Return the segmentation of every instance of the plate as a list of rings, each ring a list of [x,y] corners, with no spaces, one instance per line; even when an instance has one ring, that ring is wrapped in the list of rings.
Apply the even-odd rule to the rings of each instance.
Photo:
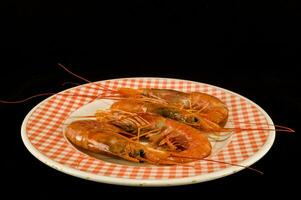
[[[166,186],[183,185],[207,181],[223,177],[237,172],[246,168],[236,165],[250,166],[264,156],[272,146],[275,138],[275,131],[268,131],[264,130],[235,132],[228,134],[229,137],[217,142],[212,142],[213,149],[209,159],[215,161],[203,160],[190,163],[190,165],[170,166],[158,166],[143,164],[135,164],[125,161],[104,156],[81,151],[68,142],[63,133],[65,127],[76,116],[84,116],[93,114],[95,110],[100,108],[104,109],[109,107],[113,100],[95,100],[90,96],[96,96],[100,94],[101,90],[97,84],[105,85],[111,88],[125,87],[138,88],[157,88],[172,89],[187,92],[194,91],[203,92],[215,96],[225,102],[229,110],[229,120],[225,127],[234,127],[258,129],[274,128],[273,122],[266,112],[252,101],[240,95],[225,89],[207,84],[184,80],[165,78],[137,77],[139,78],[130,78],[114,79],[81,85],[61,92],[48,98],[40,103],[28,113],[23,122],[21,130],[22,140],[29,151],[38,159],[47,165],[55,169],[68,174],[85,179],[104,183],[121,185],[136,186]],[[69,94],[81,94],[79,95],[67,95]]]

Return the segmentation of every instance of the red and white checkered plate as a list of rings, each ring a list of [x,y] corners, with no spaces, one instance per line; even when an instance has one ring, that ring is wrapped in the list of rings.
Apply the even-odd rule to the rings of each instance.
[[[65,138],[63,133],[64,125],[72,115],[84,115],[95,111],[99,107],[104,106],[109,104],[108,100],[100,100],[94,101],[89,95],[97,96],[101,91],[97,84],[93,83],[89,83],[62,92],[52,96],[42,102],[32,109],[26,117],[22,125],[22,138],[25,145],[33,155],[46,164],[56,169],[65,173],[86,179],[105,183],[135,186],[158,186],[181,185],[206,181],[226,176],[244,169],[243,167],[229,165],[224,163],[230,163],[249,166],[264,156],[271,147],[274,141],[275,135],[275,131],[247,131],[235,133],[225,141],[213,143],[213,152],[210,159],[222,162],[203,161],[205,160],[193,162],[188,166],[160,166],[133,164],[104,157],[97,157],[83,153],[74,148]],[[162,78],[124,78],[97,82],[113,88],[121,87],[144,88],[167,88],[186,92],[193,91],[197,91],[204,92],[217,97],[226,103],[230,111],[229,123],[225,126],[253,128],[269,128],[273,127],[273,122],[263,109],[251,101],[235,93],[221,88],[206,84],[183,80]],[[63,95],[73,93],[82,95]]]

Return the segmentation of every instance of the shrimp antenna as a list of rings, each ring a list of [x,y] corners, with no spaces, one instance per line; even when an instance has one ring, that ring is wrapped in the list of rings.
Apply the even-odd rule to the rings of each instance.
[[[38,97],[47,96],[53,95],[56,93],[39,93],[41,94],[37,94],[21,100],[12,101],[0,100],[0,103],[9,104],[18,104],[26,102],[30,100]]]
[[[9,104],[17,104],[24,103],[31,100],[35,98],[46,96],[54,95],[57,93],[39,93],[41,94],[37,94],[24,99],[14,101],[0,100],[0,103]],[[89,83],[91,83],[92,82],[72,72],[64,66],[62,64],[58,63],[58,67],[59,66],[69,73],[76,77]],[[66,82],[62,84],[63,86],[67,84],[72,84],[79,85],[79,84],[71,82]],[[75,96],[80,96],[91,97],[93,96],[85,95],[77,95]],[[74,95],[76,94],[59,94],[62,95]],[[94,95],[93,97],[95,97]]]
[[[70,74],[88,83],[91,83],[91,81],[79,75],[78,75],[71,71],[63,65],[60,63],[58,63],[58,67],[59,66]]]
[[[94,83],[91,81],[77,74],[76,74],[60,63],[57,63],[59,67],[60,67],[70,74],[80,79],[81,80],[85,81],[85,82],[94,84],[98,86],[105,91],[111,92],[119,94],[121,93],[113,89],[109,88],[109,87],[99,83]],[[109,95],[108,97],[110,97]]]
[[[73,94],[58,94],[56,95],[73,96],[77,96],[93,98],[114,99],[118,100],[122,98],[115,95],[109,95],[104,93],[107,91],[115,94],[119,94],[118,91],[111,89],[108,87],[104,85],[98,83],[94,83],[85,78],[81,76],[76,74],[60,63],[57,65],[66,71],[70,74],[86,82],[97,85],[98,86],[102,89],[102,93],[99,95],[94,95],[96,96],[91,95]],[[19,100],[14,101],[2,100],[0,98],[0,103],[7,104],[17,104],[24,103],[31,100],[35,98],[46,96],[54,95],[57,93],[39,93],[41,94],[36,94],[27,98]],[[68,84],[77,85],[77,86],[80,85],[80,84],[72,82],[65,82],[61,85],[64,86]],[[88,85],[87,87],[92,87],[92,85]]]
[[[253,171],[260,174],[260,175],[264,175],[264,174],[263,172],[252,167],[242,165],[238,164],[231,163],[222,161],[218,161],[210,159],[203,158],[202,160],[203,160],[211,162],[215,162],[219,163],[226,164],[234,166],[236,166],[248,169],[249,170]]]
[[[247,130],[245,131],[251,130],[249,131],[256,130],[264,130],[269,131],[286,132],[293,133],[296,131],[291,128],[285,126],[279,125],[269,124],[257,122],[256,123],[246,122],[238,121],[234,121],[236,123],[250,125],[259,125],[274,126],[275,128],[276,129],[270,128],[239,128],[240,127],[234,128],[223,128],[226,129],[232,130],[231,129],[239,131],[243,131]],[[231,121],[233,122],[233,120],[229,120],[227,121]]]
[[[39,93],[41,94],[37,94],[24,99],[14,101],[0,100],[0,103],[7,104],[17,104],[24,103],[31,100],[35,98],[46,96],[54,95],[69,96],[77,96],[91,98],[96,98],[99,96],[91,95],[87,95],[72,93],[67,93],[63,94],[65,93],[60,94],[54,93]]]
[[[219,132],[227,131],[235,131],[239,132],[246,131],[271,131],[284,132],[293,133],[296,131],[288,127],[277,125],[273,125],[276,127],[274,128],[238,128],[240,127],[234,128],[222,128],[224,129]],[[218,132],[220,131],[216,131]]]
[[[223,161],[219,161],[211,159],[205,158],[201,158],[201,159],[196,157],[190,156],[185,156],[173,154],[171,155],[172,157],[185,158],[195,160],[202,160],[210,162],[220,163],[230,165],[239,167],[247,169],[255,172],[261,175],[265,174],[263,172],[252,167],[242,165],[228,162]]]

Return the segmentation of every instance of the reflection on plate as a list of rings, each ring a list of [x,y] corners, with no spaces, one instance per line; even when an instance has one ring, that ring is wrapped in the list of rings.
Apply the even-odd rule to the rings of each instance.
[[[226,176],[234,173],[243,169],[242,167],[234,166],[224,163],[230,163],[249,166],[258,160],[269,150],[273,143],[275,136],[275,131],[245,131],[237,133],[227,133],[222,137],[216,138],[212,138],[212,153],[209,158],[221,162],[215,162],[202,160],[191,163],[191,166],[157,166],[146,164],[137,164],[119,159],[86,152],[76,148],[65,138],[63,133],[66,125],[76,118],[73,116],[82,116],[93,115],[97,109],[107,109],[113,101],[109,100],[99,100],[93,101],[88,95],[96,95],[100,92],[96,83],[89,83],[64,91],[45,100],[35,107],[25,118],[22,127],[22,138],[24,143],[28,149],[33,155],[46,164],[58,170],[78,177],[101,182],[114,184],[138,186],[157,186],[180,185],[188,184],[206,181]],[[206,84],[183,80],[159,78],[126,78],[98,82],[114,88],[119,87],[145,87],[174,89],[186,92],[193,91],[198,91],[207,93],[217,97],[226,103],[230,111],[229,116],[229,120],[226,126],[231,127],[264,128],[273,125],[272,119],[257,105],[244,97],[227,90]],[[62,94],[73,93],[86,95],[75,96],[61,95]]]

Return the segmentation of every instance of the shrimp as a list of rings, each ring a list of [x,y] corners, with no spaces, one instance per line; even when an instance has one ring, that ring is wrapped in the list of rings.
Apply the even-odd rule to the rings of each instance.
[[[143,137],[153,148],[170,152],[176,152],[178,156],[193,157],[203,158],[208,156],[211,151],[211,145],[205,133],[201,131],[179,122],[169,119],[163,117],[159,115],[150,113],[136,113],[138,114],[125,113],[121,111],[111,110],[106,111],[98,111],[96,114],[96,119],[101,122],[110,123],[116,126],[133,134],[137,135],[131,139],[138,139]]]
[[[193,92],[187,93],[174,90],[166,89],[149,89],[145,88],[139,89],[124,88],[120,88],[116,91],[122,95],[128,97],[132,97],[143,96],[157,100],[161,100],[166,102],[167,104],[194,112],[200,114],[207,119],[223,127],[227,121],[228,117],[228,109],[225,103],[224,103],[219,99],[211,95],[199,92]]]
[[[120,110],[128,112],[139,113],[146,112],[158,114],[164,117],[168,118],[184,123],[200,130],[209,132],[210,131],[220,132],[223,131],[229,131],[219,125],[209,120],[198,113],[192,113],[187,110],[176,107],[158,103],[141,101],[139,99],[129,98],[127,99],[119,100],[111,105],[111,109],[116,110]]]
[[[104,124],[99,122],[95,120],[79,120],[71,123],[66,129],[65,134],[69,141],[76,146],[95,153],[102,153],[117,157],[122,158],[126,160],[138,163],[140,162],[144,162],[160,164],[174,164],[175,162],[170,158],[168,153],[161,151],[156,150],[134,141],[129,140],[127,137],[121,135],[120,132],[121,130],[114,126],[109,124]]]
[[[204,156],[199,156],[198,151],[192,149],[194,148],[199,148],[198,143],[191,143],[190,147],[185,146],[185,150],[178,152],[159,150],[153,148],[131,140],[119,134],[120,129],[108,124],[103,124],[95,120],[79,120],[73,122],[67,126],[65,134],[69,141],[76,146],[96,153],[100,153],[118,157],[135,163],[145,162],[156,165],[182,165],[193,161],[202,160],[227,164],[241,167],[249,169],[258,173],[263,174],[262,172],[250,167],[226,162],[218,161],[206,158],[205,154],[201,154]],[[168,121],[165,125],[170,125],[170,128],[177,128],[181,132],[187,132],[186,127],[182,127],[182,123]],[[173,141],[171,140],[178,141],[174,138],[179,138],[175,133],[171,132],[168,140]],[[191,156],[197,153],[197,157]],[[189,140],[196,139],[196,138],[193,137]],[[208,149],[212,147],[207,145]],[[194,151],[194,154],[190,153]]]
[[[112,124],[105,122],[103,119],[99,120],[81,120],[71,123],[67,128],[65,133],[67,138],[76,146],[97,153],[103,153],[119,157],[132,162],[147,162],[153,164],[169,164],[167,165],[185,163],[201,159],[207,157],[211,152],[211,144],[205,135],[200,133],[200,131],[181,123],[152,114],[146,113],[142,113],[138,117],[148,124],[147,125],[146,129],[141,128],[141,133],[148,139],[149,145],[145,145],[121,134],[125,132],[122,123],[118,119],[119,123],[114,123],[114,120],[111,120]],[[139,124],[135,123],[134,124],[138,130],[140,128]],[[128,124],[124,124],[124,126],[128,126]]]

